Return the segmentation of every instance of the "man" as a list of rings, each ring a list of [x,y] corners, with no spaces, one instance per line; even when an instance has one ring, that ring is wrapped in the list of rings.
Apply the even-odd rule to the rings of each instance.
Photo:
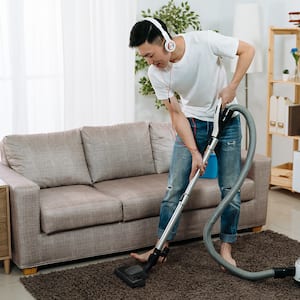
[[[175,36],[172,40],[168,32],[165,24],[159,19],[146,18],[133,26],[130,35],[130,47],[135,47],[150,66],[148,72],[149,78],[155,91],[157,98],[163,102],[169,112],[173,126],[177,133],[170,166],[167,191],[161,204],[158,234],[159,239],[167,225],[176,207],[180,197],[191,179],[199,168],[202,174],[205,170],[202,160],[202,156],[212,132],[213,122],[213,116],[217,101],[221,98],[223,107],[230,103],[236,103],[236,90],[253,59],[255,51],[253,47],[247,43],[231,37],[224,36],[212,31],[195,31]],[[239,177],[240,171],[241,139],[240,118],[239,114],[231,119],[229,123],[222,132],[215,150],[218,160],[218,181],[222,198],[224,198]],[[221,243],[220,255],[231,264],[237,265],[231,254],[232,245],[236,240],[240,209],[240,197],[239,192],[221,216],[221,231],[220,235]],[[234,58],[237,54],[238,58],[237,66],[230,83],[227,83],[226,73],[222,63],[222,57]],[[142,262],[146,262],[153,250],[141,254],[131,253],[132,257]],[[178,221],[168,238],[165,247],[175,237]],[[180,94],[180,105],[174,93],[174,92]]]

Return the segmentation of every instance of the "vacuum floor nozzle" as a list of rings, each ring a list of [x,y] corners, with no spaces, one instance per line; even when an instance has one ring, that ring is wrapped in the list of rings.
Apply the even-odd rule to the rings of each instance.
[[[118,268],[116,268],[114,272],[117,276],[129,286],[133,288],[137,287],[141,287],[145,286],[145,282],[148,276],[146,272],[144,270],[142,266],[138,265],[134,265],[132,266],[122,266]]]

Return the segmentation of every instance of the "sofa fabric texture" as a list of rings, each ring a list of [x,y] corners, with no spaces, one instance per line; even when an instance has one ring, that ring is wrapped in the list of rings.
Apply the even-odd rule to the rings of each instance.
[[[169,167],[173,148],[173,144],[175,140],[176,134],[172,127],[169,123],[165,123],[151,122],[150,125],[150,134],[152,147],[153,157],[155,165],[156,171],[158,173],[165,173],[169,171]]]
[[[127,124],[125,131],[123,125],[118,125],[98,127],[83,127],[81,131],[88,165],[90,170],[93,182],[96,182],[104,180],[152,174],[155,172],[150,139],[148,124],[144,122],[140,122],[136,124]]]
[[[55,232],[79,228],[122,221],[122,203],[118,200],[100,192],[89,186],[83,185],[76,185],[74,186],[65,186],[53,188],[43,189],[40,192],[41,222],[41,230],[47,234]]]
[[[28,135],[13,135],[5,137],[2,141],[1,149],[0,178],[10,186],[10,196],[12,243],[12,260],[21,269],[91,257],[128,251],[155,245],[160,206],[167,187],[168,172],[175,135],[174,131],[169,123],[136,122],[109,126],[86,127],[62,132]],[[266,220],[267,201],[271,163],[269,158],[256,153],[250,171],[241,188],[241,212],[239,229],[245,229],[264,225]],[[220,194],[217,179],[200,178],[194,188],[181,216],[176,241],[201,237],[205,223],[220,201]],[[213,234],[219,233],[219,220],[213,229]]]
[[[79,129],[64,132],[40,134],[24,135],[13,135],[4,137],[3,144],[7,161],[10,167],[18,173],[35,182],[42,188],[52,187],[65,185],[86,184],[91,184],[91,180],[86,163]]]

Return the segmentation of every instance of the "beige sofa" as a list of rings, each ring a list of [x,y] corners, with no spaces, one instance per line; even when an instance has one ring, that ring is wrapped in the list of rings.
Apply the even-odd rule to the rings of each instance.
[[[12,228],[12,260],[25,274],[35,270],[38,266],[127,251],[155,245],[160,203],[164,195],[167,181],[167,175],[174,137],[174,133],[169,123],[159,123],[137,122],[110,126],[86,127],[57,133],[6,136],[2,142],[0,177],[10,186],[10,200]],[[239,229],[252,228],[264,225],[266,220],[267,200],[270,171],[270,159],[261,155],[256,155],[250,172],[241,189],[242,202]],[[201,237],[204,224],[220,200],[217,179],[205,179],[201,178],[194,189],[191,197],[183,212],[176,240],[181,240]],[[213,233],[219,233],[219,224],[216,224]]]

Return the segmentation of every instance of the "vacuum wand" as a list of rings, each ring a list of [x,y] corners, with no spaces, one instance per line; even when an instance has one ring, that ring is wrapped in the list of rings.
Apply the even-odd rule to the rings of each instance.
[[[162,235],[157,243],[155,248],[159,250],[162,250],[164,245],[167,240],[167,237],[171,231],[178,219],[185,205],[189,199],[191,191],[192,191],[200,175],[200,169],[198,169],[196,173],[189,183],[185,191],[182,195],[177,206]],[[211,142],[208,146],[204,154],[203,158],[203,162],[204,166],[206,164],[211,153],[213,152],[218,140],[216,137],[212,137]]]
[[[162,235],[158,241],[155,247],[154,251],[150,256],[144,269],[147,274],[156,263],[161,255],[164,259],[166,257],[169,251],[168,247],[163,248],[169,234],[177,221],[185,205],[189,199],[190,194],[200,175],[200,169],[198,169],[196,173],[189,183],[185,191],[182,195],[177,206]],[[214,150],[214,149],[217,144],[218,140],[216,137],[212,137],[208,146],[207,147],[205,152],[203,156],[203,164],[206,164],[210,155]]]

